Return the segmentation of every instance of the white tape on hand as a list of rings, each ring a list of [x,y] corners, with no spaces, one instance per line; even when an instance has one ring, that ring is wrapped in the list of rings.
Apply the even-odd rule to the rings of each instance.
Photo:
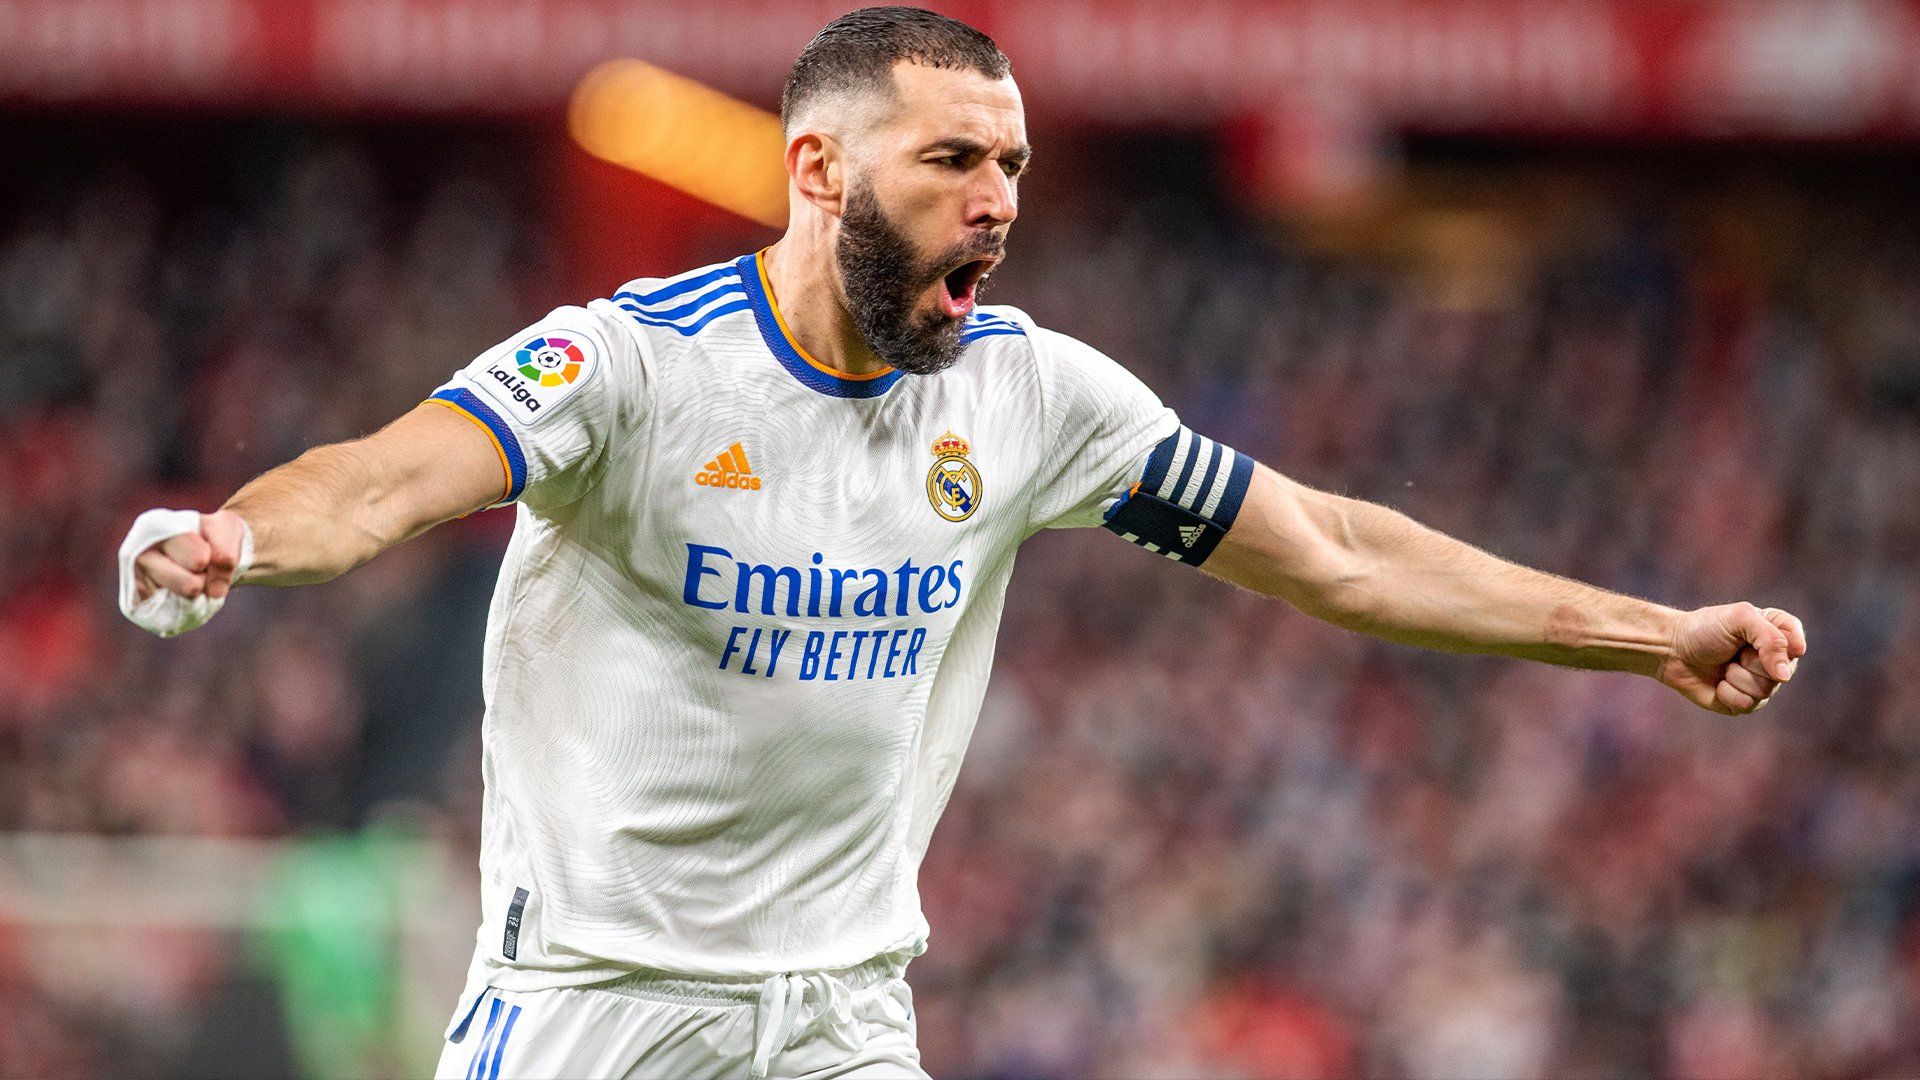
[[[201,515],[198,511],[155,509],[144,512],[137,518],[119,550],[119,605],[123,615],[138,626],[161,637],[172,637],[203,625],[224,606],[224,598],[215,599],[204,594],[190,599],[158,586],[144,601],[138,597],[135,564],[139,556],[154,545],[178,536],[200,532]],[[241,551],[233,577],[237,581],[251,565],[253,551],[251,531],[243,524]]]

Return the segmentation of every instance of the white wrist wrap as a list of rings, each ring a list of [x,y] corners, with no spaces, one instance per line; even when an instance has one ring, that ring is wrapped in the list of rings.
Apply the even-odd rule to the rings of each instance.
[[[139,599],[136,585],[135,562],[140,555],[154,545],[181,535],[199,532],[201,516],[199,511],[155,509],[144,512],[137,518],[119,550],[119,605],[123,615],[138,626],[161,637],[172,637],[203,625],[224,606],[224,598],[214,599],[205,594],[189,599],[163,588],[157,588],[143,601]],[[253,554],[251,530],[243,524],[241,550],[233,578],[237,582],[250,566]]]

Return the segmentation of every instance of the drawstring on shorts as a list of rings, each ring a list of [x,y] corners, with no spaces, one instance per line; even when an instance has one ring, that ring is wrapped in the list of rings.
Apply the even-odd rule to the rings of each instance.
[[[853,1028],[851,990],[838,978],[824,972],[774,974],[762,982],[755,1008],[754,1052],[749,1073],[750,1080],[765,1080],[774,1056],[794,1041],[804,1038],[825,1027],[829,1038],[850,1052],[859,1051],[861,1043],[850,1041],[846,1033]],[[795,1025],[810,996],[817,1011],[810,1021],[797,1029]]]
[[[773,975],[704,976],[676,973],[658,969],[640,969],[624,977],[592,985],[592,989],[651,1000],[664,1000],[687,1005],[709,1004],[753,1009],[750,1080],[766,1080],[780,1052],[817,1034],[849,1054],[858,1054],[865,1048],[869,1025],[856,1021],[854,997],[901,977],[909,960],[924,951],[924,944],[917,943],[878,954],[853,967],[778,973]]]

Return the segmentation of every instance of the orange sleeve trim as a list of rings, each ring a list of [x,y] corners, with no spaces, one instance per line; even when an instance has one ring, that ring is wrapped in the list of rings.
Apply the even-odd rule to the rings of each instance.
[[[501,499],[497,502],[504,502],[512,492],[512,470],[507,454],[498,437],[484,421],[456,403],[440,398],[429,398],[425,402],[444,407],[465,418],[481,430],[487,437],[495,450],[503,470],[504,484]]]

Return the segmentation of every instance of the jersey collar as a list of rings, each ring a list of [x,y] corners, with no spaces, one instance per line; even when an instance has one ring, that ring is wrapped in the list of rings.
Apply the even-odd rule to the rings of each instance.
[[[833,397],[852,398],[872,398],[884,394],[904,374],[891,367],[866,375],[854,375],[825,365],[811,357],[793,338],[779,310],[766,274],[763,251],[741,257],[736,264],[761,335],[775,357],[798,381],[816,391]]]

